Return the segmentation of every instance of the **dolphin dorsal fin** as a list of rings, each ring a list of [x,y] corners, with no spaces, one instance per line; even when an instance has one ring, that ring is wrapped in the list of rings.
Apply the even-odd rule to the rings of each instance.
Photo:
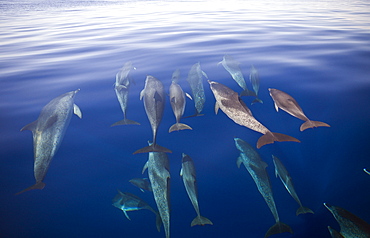
[[[215,107],[215,114],[217,115],[219,108],[220,108],[218,103],[217,102],[216,100]]]
[[[163,100],[160,94],[156,91],[154,95],[154,99],[157,101],[161,101],[160,102]]]
[[[82,113],[79,107],[75,104],[73,105],[74,109],[74,114],[78,116],[80,118],[82,118]]]
[[[243,160],[240,155],[237,159],[237,163],[236,161],[237,165],[237,167],[240,168],[240,166],[243,162]]]
[[[38,122],[37,120],[33,122],[28,124],[21,129],[20,131],[29,130],[33,132],[36,128],[37,126],[37,122]]]
[[[203,71],[202,72],[203,76],[208,79],[208,78],[207,74]]]
[[[170,100],[171,103],[176,103],[176,97],[172,97]]]
[[[144,95],[144,90],[146,89],[143,89],[140,93],[140,99],[141,101]]]

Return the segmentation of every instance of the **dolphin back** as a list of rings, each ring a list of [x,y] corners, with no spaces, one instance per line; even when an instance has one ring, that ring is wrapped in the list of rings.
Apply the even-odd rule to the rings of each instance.
[[[266,231],[265,238],[266,238],[272,235],[281,233],[290,232],[288,233],[293,233],[293,232],[290,226],[286,224],[279,221],[278,221],[272,227],[271,226],[267,232]]]

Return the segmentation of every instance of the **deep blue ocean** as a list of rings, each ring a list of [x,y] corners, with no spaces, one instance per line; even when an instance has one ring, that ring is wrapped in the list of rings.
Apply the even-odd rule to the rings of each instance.
[[[210,80],[222,83],[238,93],[241,89],[222,65],[217,65],[226,53],[238,61],[248,87],[252,88],[249,78],[251,64],[258,70],[260,81],[259,96],[264,102],[251,105],[254,97],[241,97],[257,119],[272,131],[293,136],[302,142],[278,142],[256,149],[266,163],[276,205],[281,221],[292,227],[294,234],[287,233],[270,236],[276,238],[330,238],[327,225],[339,230],[339,225],[323,203],[340,206],[370,223],[370,177],[362,168],[370,168],[370,106],[370,3],[364,0],[356,1],[268,1],[199,1],[37,0],[1,0],[0,5],[0,208],[0,237],[48,238],[53,237],[144,237],[165,238],[164,229],[157,233],[154,214],[147,210],[129,212],[130,222],[119,209],[111,205],[118,190],[136,194],[156,209],[152,192],[142,192],[128,181],[133,178],[148,176],[146,171],[142,176],[141,172],[149,154],[132,154],[152,140],[152,131],[140,97],[147,75],[152,75],[163,82],[167,95],[173,71],[180,69],[180,84],[185,92],[191,93],[187,78],[190,67],[198,61]],[[168,128],[176,122],[167,96],[163,119],[158,130],[158,144],[172,150],[173,154],[168,154],[171,168],[171,214],[170,223],[171,237],[228,238],[263,237],[275,220],[247,170],[242,166],[238,169],[236,162],[240,152],[235,148],[234,137],[239,137],[254,146],[261,134],[236,124],[221,111],[216,115],[214,110],[215,98],[204,78],[206,102],[203,110],[204,116],[181,119],[194,129],[168,133]],[[38,118],[42,108],[55,97],[79,88],[74,101],[82,111],[82,120],[73,115],[61,145],[54,158],[45,179],[46,187],[42,190],[29,191],[19,195],[14,194],[35,183],[33,172],[33,149],[32,132],[19,130]],[[180,176],[182,152],[188,154],[196,166],[200,213],[212,221],[213,225],[189,227],[196,214]],[[310,119],[327,122],[330,126],[299,131],[302,121],[281,110],[277,113],[267,88],[276,88],[293,96]],[[128,60],[137,69],[130,72],[134,83],[130,88],[127,117],[142,124],[110,127],[110,125],[124,118],[114,90],[115,75]],[[315,213],[295,216],[298,205],[275,176],[272,155],[277,156],[289,171],[301,202]],[[184,117],[194,114],[194,102],[187,99]]]

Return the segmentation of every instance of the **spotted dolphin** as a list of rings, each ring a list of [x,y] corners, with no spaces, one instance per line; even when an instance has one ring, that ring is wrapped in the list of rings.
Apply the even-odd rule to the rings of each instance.
[[[129,89],[131,84],[130,71],[136,67],[133,67],[131,62],[126,62],[119,72],[116,75],[115,88],[115,92],[121,107],[123,113],[124,119],[117,122],[111,125],[111,126],[124,125],[139,125],[141,124],[137,122],[126,118],[126,114],[128,99]]]
[[[369,224],[360,218],[346,210],[340,207],[329,205],[331,204],[325,203],[324,204],[324,205],[332,214],[339,224],[340,228],[340,232],[339,233],[345,238],[369,238],[370,236],[370,224]]]
[[[137,187],[143,192],[145,191],[143,190],[152,191],[152,188],[150,182],[148,178],[134,178],[128,181],[130,182],[130,183]]]
[[[300,206],[297,210],[296,213],[297,217],[300,214],[311,213],[315,213],[310,209],[308,208],[303,206],[294,188],[292,180],[290,175],[280,160],[280,159],[273,155],[272,154],[273,161],[275,168],[275,173],[276,177],[279,177],[282,182],[289,193],[299,205]]]
[[[180,123],[180,120],[184,113],[186,104],[186,99],[185,94],[182,89],[180,85],[177,83],[178,79],[178,76],[176,75],[175,79],[174,76],[171,84],[169,90],[170,103],[174,114],[176,119],[176,123],[172,125],[169,129],[169,132],[183,130],[188,129],[192,130],[192,128],[184,123]],[[176,72],[175,70],[174,75]]]
[[[252,91],[248,89],[244,78],[240,68],[239,65],[241,64],[232,57],[228,55],[224,55],[223,60],[217,64],[222,64],[224,68],[228,71],[234,80],[243,90],[241,94],[239,95],[244,96],[256,96],[256,94]]]
[[[258,98],[258,94],[260,85],[259,75],[257,70],[252,64],[250,71],[249,79],[250,79],[253,89],[256,95],[256,99],[253,100],[251,104],[257,103],[263,103],[263,101],[262,100]]]
[[[153,192],[153,195],[157,205],[164,227],[166,238],[170,238],[170,172],[169,161],[166,153],[162,152],[149,152],[149,158],[144,167],[142,173],[148,168],[148,172],[149,178]]]
[[[162,224],[161,218],[160,217],[158,211],[155,210],[144,201],[144,200],[137,196],[133,194],[126,192],[122,192],[118,189],[118,193],[112,200],[112,205],[122,210],[128,220],[131,220],[127,213],[129,211],[135,211],[139,210],[146,209],[152,212],[156,215],[156,226],[158,231],[160,231],[160,228]]]
[[[208,77],[204,71],[202,71],[201,67],[199,62],[192,66],[188,74],[187,80],[191,88],[192,93],[192,97],[194,100],[196,111],[196,113],[192,116],[199,116],[203,114],[200,114],[203,109],[206,100],[205,95],[203,84],[203,76],[207,78],[209,78]]]
[[[293,137],[284,134],[272,132],[263,125],[257,120],[253,116],[251,111],[239,97],[237,93],[226,86],[217,82],[208,80],[209,83],[216,100],[215,109],[216,115],[219,108],[231,119],[237,124],[241,125],[258,132],[264,134],[264,135],[259,138],[257,144],[257,149],[267,144],[273,143],[276,141],[291,141],[300,142],[299,140]]]
[[[75,95],[79,90],[79,89],[61,95],[53,99],[45,106],[43,108],[37,120],[27,125],[21,129],[21,131],[28,130],[32,131],[33,135],[34,155],[34,175],[36,182],[35,184],[17,193],[18,194],[35,189],[43,189],[45,185],[43,181],[49,168],[51,162],[60,145],[71,119],[73,113],[82,119],[82,113],[78,106],[74,102]]]
[[[208,224],[213,225],[213,223],[207,218],[200,215],[199,207],[198,203],[198,199],[197,184],[195,167],[193,161],[190,156],[187,155],[183,153],[182,156],[182,167],[180,173],[180,175],[182,178],[188,195],[197,214],[197,215],[193,220],[191,223],[191,226],[200,225],[204,225]]]
[[[153,137],[153,143],[150,145],[134,152],[133,154],[141,153],[154,152],[164,152],[171,153],[171,150],[156,144],[157,130],[159,126],[162,119],[165,105],[165,101],[164,90],[162,82],[149,74],[146,78],[145,85],[144,89],[140,92],[140,99],[144,101],[144,107],[152,129]]]
[[[277,89],[270,88],[268,89],[272,98],[274,102],[276,111],[278,111],[278,107],[279,108],[285,111],[291,115],[304,121],[306,121],[300,126],[300,131],[302,131],[309,128],[318,127],[329,127],[331,126],[323,122],[309,120],[295,99],[288,94],[284,92]]]
[[[259,191],[263,197],[268,206],[272,213],[275,219],[275,224],[269,228],[265,235],[265,238],[275,234],[287,232],[293,233],[291,227],[284,223],[280,222],[278,214],[274,200],[268,175],[266,171],[267,164],[263,161],[258,153],[246,142],[239,138],[234,138],[235,143],[237,148],[240,152],[240,155],[237,160],[237,165],[239,169],[242,162],[252,177]]]

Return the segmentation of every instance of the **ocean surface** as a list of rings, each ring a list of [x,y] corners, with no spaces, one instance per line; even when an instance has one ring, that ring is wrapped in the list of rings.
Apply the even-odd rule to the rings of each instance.
[[[0,237],[54,238],[59,237],[165,237],[163,226],[160,232],[156,231],[154,214],[147,210],[128,212],[131,221],[111,203],[118,190],[135,194],[157,209],[151,192],[142,192],[128,181],[133,178],[148,177],[147,172],[141,173],[149,154],[132,154],[152,140],[152,131],[140,97],[147,75],[152,75],[163,83],[167,95],[173,71],[180,69],[180,84],[185,92],[191,93],[187,78],[191,66],[199,62],[208,79],[221,83],[240,93],[241,89],[222,65],[217,64],[228,54],[238,61],[248,87],[252,89],[249,77],[251,64],[258,70],[260,81],[259,98],[264,102],[251,105],[254,97],[241,97],[256,119],[272,131],[293,136],[302,142],[277,142],[256,149],[266,163],[274,197],[280,220],[290,226],[294,232],[270,236],[276,238],[330,238],[327,225],[339,230],[339,225],[322,203],[342,207],[370,223],[370,177],[362,168],[370,168],[370,3],[366,1],[250,1],[169,1],[65,0],[1,0],[0,8]],[[168,133],[168,128],[176,122],[167,96],[164,115],[158,130],[157,143],[173,151],[169,155],[171,180],[170,189],[171,207],[170,230],[173,238],[262,237],[275,222],[274,218],[250,175],[243,165],[239,169],[236,164],[239,153],[234,142],[235,136],[255,147],[261,134],[236,124],[221,111],[215,114],[215,99],[205,77],[203,81],[206,100],[202,116],[180,119],[194,129]],[[32,132],[19,130],[38,118],[42,108],[55,97],[80,88],[74,101],[82,111],[82,120],[74,115],[46,176],[44,189],[15,194],[35,183],[33,172],[33,149]],[[189,227],[196,213],[189,199],[180,175],[182,153],[189,154],[196,166],[200,213],[212,221],[213,225]],[[303,121],[281,110],[277,111],[267,88],[275,88],[283,91],[295,98],[309,119],[327,122],[332,127],[319,127],[301,132],[299,128]],[[124,118],[114,90],[115,75],[128,60],[137,69],[130,72],[134,82],[130,87],[127,118],[137,121],[142,125],[109,126]],[[295,215],[298,205],[275,175],[272,155],[278,156],[289,172],[302,204],[313,210],[314,214]],[[195,114],[194,101],[187,99],[184,117]]]

